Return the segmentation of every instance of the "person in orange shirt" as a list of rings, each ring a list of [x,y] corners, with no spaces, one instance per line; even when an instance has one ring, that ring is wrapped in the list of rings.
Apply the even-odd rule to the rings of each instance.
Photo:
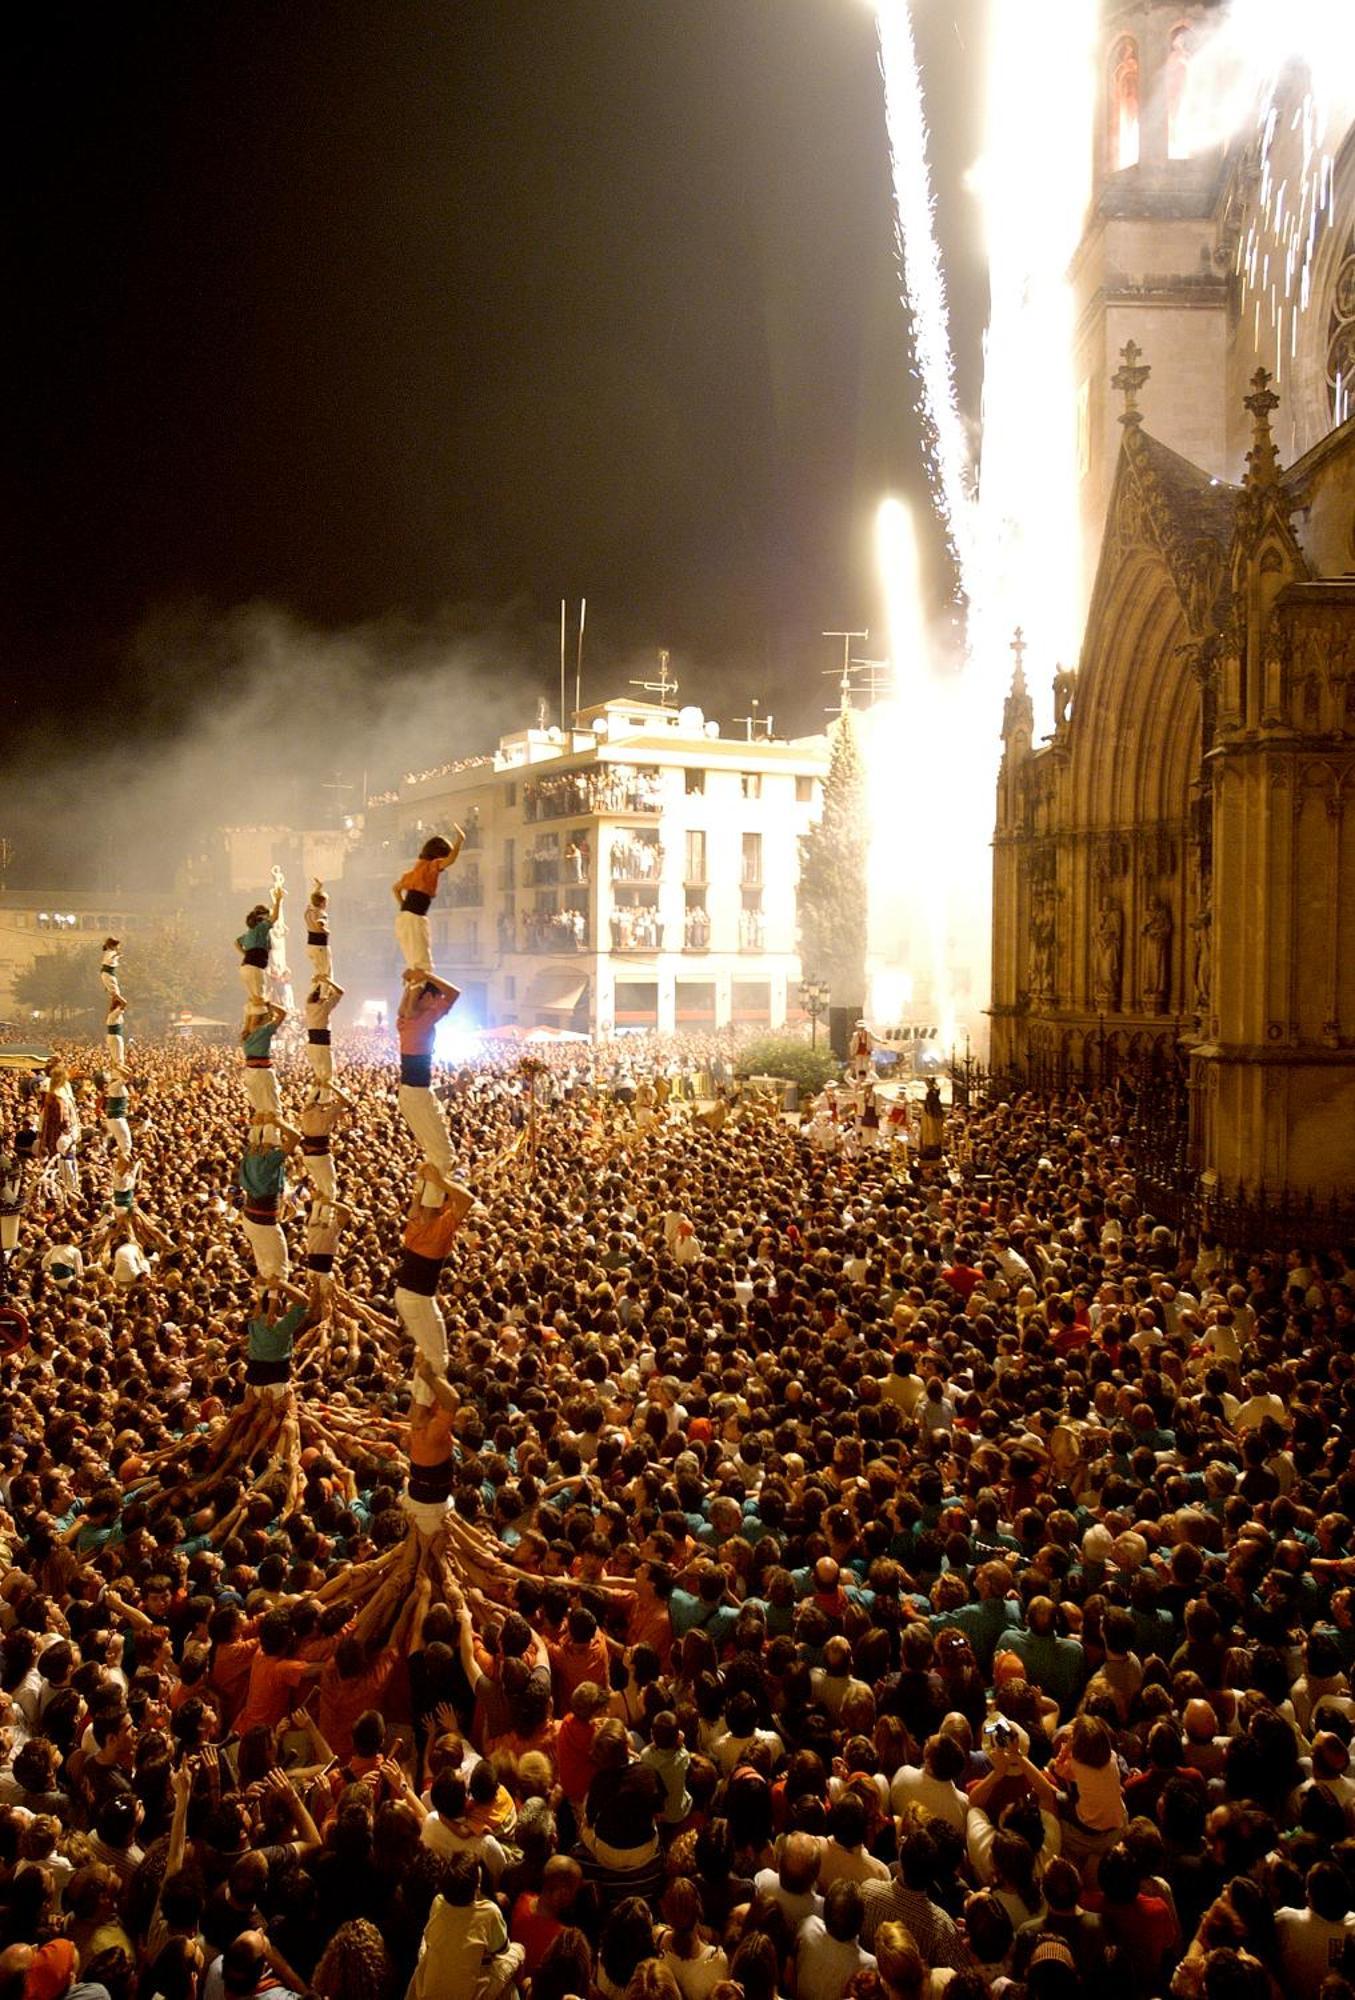
[[[252,1727],[275,1729],[297,1704],[297,1698],[323,1672],[323,1663],[291,1657],[292,1634],[291,1621],[286,1610],[276,1609],[266,1614],[260,1624],[258,1649],[251,1660],[246,1698],[235,1725],[242,1739]]]
[[[565,1637],[562,1643],[547,1642],[556,1708],[562,1712],[569,1706],[575,1687],[592,1681],[605,1689],[609,1680],[609,1660],[608,1643],[592,1613],[579,1604],[571,1609],[566,1620]]]
[[[441,836],[433,836],[424,843],[414,864],[391,887],[397,904],[396,937],[407,967],[427,975],[432,969],[431,934],[427,913],[436,894],[442,873],[456,862],[464,842],[464,830],[456,825],[451,842]]]
[[[248,1693],[251,1663],[258,1648],[258,1619],[246,1621],[238,1606],[226,1605],[214,1612],[209,1627],[209,1636],[213,1645],[213,1656],[208,1678],[210,1687],[220,1700],[223,1726],[229,1733]]]

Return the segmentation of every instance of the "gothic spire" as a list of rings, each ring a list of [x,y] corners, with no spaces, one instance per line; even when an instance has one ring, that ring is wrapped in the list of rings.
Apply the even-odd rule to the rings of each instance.
[[[1279,459],[1271,429],[1271,415],[1281,400],[1269,386],[1273,378],[1264,367],[1259,367],[1252,379],[1253,393],[1243,401],[1253,417],[1253,442],[1247,457],[1247,473],[1244,484],[1252,488],[1272,487],[1279,482]]]
[[[1125,408],[1119,420],[1125,427],[1136,428],[1142,423],[1142,414],[1138,407],[1138,395],[1151,374],[1150,366],[1141,362],[1142,351],[1131,337],[1121,351],[1122,367],[1111,377],[1111,386],[1124,394]]]

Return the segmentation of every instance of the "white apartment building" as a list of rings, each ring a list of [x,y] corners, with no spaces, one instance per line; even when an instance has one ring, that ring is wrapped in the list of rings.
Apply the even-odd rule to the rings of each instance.
[[[371,1009],[378,993],[392,1013],[399,975],[389,888],[426,838],[459,822],[468,831],[465,852],[443,880],[431,917],[437,968],[464,990],[458,1020],[481,1025],[554,1026],[604,1034],[625,1028],[706,1029],[733,1024],[781,1026],[798,1011],[797,889],[800,839],[816,816],[829,756],[825,737],[789,742],[726,737],[698,711],[614,699],[582,712],[573,731],[530,729],[504,738],[494,754],[407,777],[394,792],[368,802],[364,838],[344,877],[363,913],[354,958],[372,989],[349,986],[350,998]],[[353,920],[335,907],[336,933]]]

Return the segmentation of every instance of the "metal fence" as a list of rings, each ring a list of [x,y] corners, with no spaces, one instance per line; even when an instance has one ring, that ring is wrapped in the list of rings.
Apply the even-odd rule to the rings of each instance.
[[[963,1106],[988,1104],[1030,1095],[1050,1103],[1116,1099],[1129,1145],[1140,1209],[1181,1236],[1210,1238],[1235,1251],[1344,1249],[1355,1245],[1355,1202],[1348,1195],[1321,1196],[1285,1185],[1228,1183],[1200,1173],[1191,1144],[1186,1060],[1157,1051],[1135,1064],[1120,1063],[1104,1080],[1056,1054],[1034,1054],[1029,1061],[998,1070],[967,1056],[949,1064],[953,1102]]]

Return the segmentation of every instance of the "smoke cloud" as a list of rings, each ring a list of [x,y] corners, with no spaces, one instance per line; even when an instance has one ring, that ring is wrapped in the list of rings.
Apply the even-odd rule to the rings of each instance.
[[[9,738],[0,775],[0,831],[15,847],[10,883],[81,889],[169,889],[179,862],[203,849],[214,827],[227,824],[331,825],[362,808],[364,779],[371,793],[390,787],[404,772],[487,751],[505,731],[532,722],[542,694],[557,705],[549,661],[559,639],[537,630],[527,609],[512,606],[489,617],[476,607],[453,607],[425,625],[389,618],[337,632],[315,630],[277,606],[259,602],[219,615],[194,605],[162,611],[143,625],[133,640],[138,695],[133,711],[107,727],[93,750],[45,730]]]

